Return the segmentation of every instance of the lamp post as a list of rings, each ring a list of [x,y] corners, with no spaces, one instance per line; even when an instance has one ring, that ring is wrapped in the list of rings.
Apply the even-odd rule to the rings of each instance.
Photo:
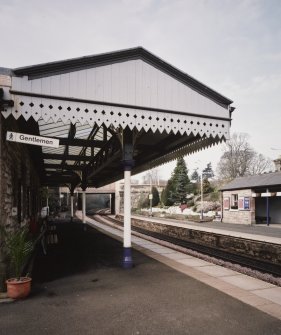
[[[201,171],[201,215],[200,220],[203,220],[203,171]]]
[[[150,216],[152,216],[152,197],[153,199],[152,190],[152,172],[150,169],[150,192],[149,196],[150,208]]]
[[[200,216],[200,220],[203,220],[203,170],[201,170],[200,174],[200,176],[198,172],[199,168],[198,167],[195,169],[197,172],[197,184],[199,180],[200,177],[200,185],[201,201],[201,205]],[[202,162],[200,161],[195,162],[198,164]]]

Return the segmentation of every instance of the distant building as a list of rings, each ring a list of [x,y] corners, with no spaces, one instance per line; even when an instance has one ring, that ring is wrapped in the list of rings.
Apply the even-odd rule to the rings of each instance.
[[[86,211],[88,215],[95,213],[99,209],[110,208],[110,213],[115,214],[115,203],[116,183],[112,183],[99,188],[90,187],[86,189]],[[61,202],[60,203],[61,207],[69,209],[70,207],[70,190],[66,187],[60,187],[59,189]],[[82,187],[76,187],[74,195],[74,209],[82,210]]]
[[[144,198],[145,197],[149,198],[148,197],[151,192],[151,188],[152,186],[156,187],[158,191],[160,197],[162,191],[165,187],[167,183],[166,181],[160,180],[157,185],[143,184],[131,184],[131,207],[136,209],[139,205],[140,200]],[[123,209],[123,204],[124,200],[123,196],[124,192],[124,183],[120,183],[120,187],[119,191],[120,197],[120,210],[122,213]],[[118,197],[118,195],[115,196]]]
[[[237,178],[232,181],[221,188],[222,194],[222,221],[227,223],[253,224],[262,222],[271,224],[281,223],[281,173],[280,169],[278,171],[264,174]],[[281,159],[275,161],[280,163]]]
[[[110,205],[112,214],[116,213],[123,212],[123,206],[124,182],[117,182],[119,183],[114,183],[98,188],[90,187],[86,189],[86,194],[87,204],[86,208],[95,207],[95,203],[99,201],[98,196],[106,195],[106,194],[110,195]],[[132,178],[131,183],[131,208],[137,208],[141,199],[148,197],[151,192],[151,184],[139,184],[138,180]],[[66,187],[60,187],[59,189],[60,205],[64,207],[70,207],[70,190]],[[77,187],[75,191],[75,201],[77,209],[81,209],[82,204],[81,201],[82,188]],[[159,180],[157,184],[152,184],[152,186],[156,187],[158,191],[160,197],[162,191],[165,187],[167,182],[163,180]]]

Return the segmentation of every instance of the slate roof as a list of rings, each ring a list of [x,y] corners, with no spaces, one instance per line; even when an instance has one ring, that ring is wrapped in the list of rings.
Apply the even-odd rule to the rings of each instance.
[[[225,185],[220,189],[221,191],[232,190],[263,187],[277,186],[281,186],[281,172],[274,172],[272,173],[266,173],[259,175],[250,176],[237,178],[233,180],[229,183]]]

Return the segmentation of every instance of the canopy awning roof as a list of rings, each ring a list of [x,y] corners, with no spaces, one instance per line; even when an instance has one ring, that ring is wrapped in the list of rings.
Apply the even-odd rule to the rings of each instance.
[[[29,134],[34,134],[61,139],[59,148],[42,147],[41,156],[43,176],[42,180],[47,185],[78,184],[83,173],[87,175],[87,186],[101,186],[122,178],[122,131],[129,128],[134,135],[134,154],[135,166],[132,172],[137,173],[228,139],[232,108],[231,101],[188,75],[180,71],[142,48],[136,48],[116,52],[14,69],[10,71],[11,85],[3,85],[2,113],[5,118],[19,119],[22,126]],[[9,100],[14,101],[13,107],[4,102]]]
[[[275,187],[281,187],[281,172],[277,171],[275,172],[263,173],[263,174],[248,176],[240,177],[235,179],[223,186],[220,190],[223,191],[233,190],[246,189],[270,188]]]

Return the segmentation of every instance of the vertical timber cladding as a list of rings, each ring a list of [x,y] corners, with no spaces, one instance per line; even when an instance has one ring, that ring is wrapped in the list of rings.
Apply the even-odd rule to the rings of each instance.
[[[6,142],[5,135],[8,129],[17,129],[18,125],[16,121],[10,118],[7,120],[1,119],[1,174],[0,178],[1,204],[0,202],[1,212],[0,224],[4,224],[7,229],[12,229],[20,224],[29,223],[31,218],[38,219],[40,206],[39,187],[39,178],[37,171],[31,158],[30,153],[26,145],[17,143]]]

